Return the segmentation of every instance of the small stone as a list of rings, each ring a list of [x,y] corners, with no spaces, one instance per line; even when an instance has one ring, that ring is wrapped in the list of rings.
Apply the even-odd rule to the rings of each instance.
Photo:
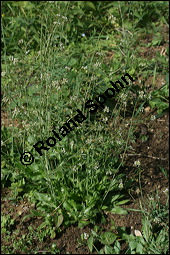
[[[147,113],[150,112],[151,108],[149,106],[145,108],[144,107],[144,111]]]
[[[134,230],[135,236],[141,236],[142,238],[142,235],[140,231],[138,230]]]
[[[148,128],[145,124],[141,124],[140,128],[141,130],[141,135],[147,135],[148,133]]]

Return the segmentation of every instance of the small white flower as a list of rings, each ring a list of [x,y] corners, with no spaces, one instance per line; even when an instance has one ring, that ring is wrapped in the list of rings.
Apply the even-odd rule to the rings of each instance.
[[[96,80],[98,78],[96,77],[98,76],[92,75],[90,79],[92,81]]]
[[[4,77],[6,73],[4,70],[2,73],[1,71],[1,76]]]
[[[86,241],[89,237],[89,234],[85,232],[81,234],[81,238],[84,240],[85,239]]]
[[[80,35],[83,37],[87,36],[83,33]]]
[[[63,16],[61,17],[66,20],[67,20],[67,17]]]
[[[65,153],[66,152],[64,147],[63,149],[62,147],[62,151]]]
[[[95,54],[101,56],[105,54],[101,52],[100,52],[95,52],[97,53]]]
[[[102,64],[101,63],[97,61],[94,65],[94,67],[98,67]]]
[[[123,183],[121,178],[118,188],[119,187],[121,190],[123,187]]]
[[[74,171],[72,172],[76,172],[78,169],[75,165],[72,170]]]
[[[107,171],[106,174],[107,175],[112,175],[112,172],[111,171]]]
[[[123,92],[120,96],[120,98],[124,101],[127,99],[128,95],[124,93]]]
[[[169,189],[167,188],[162,192],[167,193],[168,193]]]
[[[9,56],[9,60],[12,61],[13,61],[14,57],[13,56]]]
[[[74,141],[71,141],[70,143],[71,151],[73,149]]]
[[[63,78],[61,82],[63,84],[64,84],[68,83],[68,79],[64,78]]]
[[[103,119],[102,117],[103,122],[105,122],[105,124],[108,120],[108,117],[104,117]]]
[[[56,87],[59,86],[59,81],[58,80],[56,81],[52,81],[52,87]]]
[[[70,70],[71,68],[67,66],[65,66],[65,69]]]
[[[144,91],[140,91],[139,94],[139,98],[143,99],[144,97]]]
[[[60,50],[64,49],[64,47],[63,43],[61,43],[59,44]],[[59,25],[60,25],[60,24],[59,23]]]
[[[92,141],[92,139],[87,139],[86,142],[88,144],[90,144]]]
[[[147,98],[149,100],[153,99],[152,98],[152,95],[150,93]]]
[[[139,167],[141,164],[139,160],[135,161],[133,165]]]
[[[157,217],[155,217],[153,221],[156,223],[159,223],[160,221],[161,220]]]
[[[96,170],[99,168],[99,164],[97,162],[96,165],[94,167],[95,171]]]
[[[82,159],[86,159],[87,157],[87,155],[83,153],[82,152],[81,157]]]
[[[109,107],[105,106],[104,110],[102,111],[109,113]]]
[[[122,144],[121,140],[116,140],[116,142],[119,146],[120,145]]]
[[[98,138],[98,141],[101,143],[103,143],[103,137],[102,136]]]
[[[151,115],[151,119],[152,121],[156,119],[156,116],[155,115]]]
[[[115,22],[116,18],[117,17],[114,17],[111,13],[108,18],[108,20],[114,20]]]
[[[14,64],[18,62],[18,58],[14,58],[13,64],[14,62]]]
[[[45,73],[44,78],[45,80],[49,80],[51,77],[50,73]]]
[[[18,44],[22,44],[24,41],[25,40],[21,39],[18,41]]]
[[[87,66],[83,66],[80,68],[86,70],[87,68]]]
[[[100,124],[98,126],[98,130],[101,131],[105,128]]]

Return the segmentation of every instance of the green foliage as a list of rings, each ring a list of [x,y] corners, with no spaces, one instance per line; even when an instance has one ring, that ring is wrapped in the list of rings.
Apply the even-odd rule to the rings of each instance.
[[[9,54],[21,52],[24,46],[25,51],[32,50],[40,50],[39,46],[42,40],[46,40],[46,47],[58,45],[62,43],[67,44],[72,41],[76,42],[81,40],[81,34],[85,34],[85,36],[89,37],[93,35],[98,35],[102,32],[105,36],[105,30],[107,33],[111,33],[117,28],[123,24],[126,28],[131,28],[132,23],[134,28],[144,24],[150,24],[160,17],[164,17],[167,21],[167,2],[165,1],[154,2],[136,1],[121,2],[103,1],[85,1],[63,2],[58,3],[51,1],[47,3],[35,1],[3,1],[2,4],[2,47],[5,52]],[[51,14],[42,15],[45,10]],[[125,17],[123,21],[121,17]]]
[[[167,208],[168,204],[168,198],[166,205],[162,206],[157,198],[159,198],[158,193],[155,199],[149,201],[149,212],[146,214],[144,211],[142,222],[142,233],[136,229],[134,234],[128,234],[125,227],[115,227],[113,222],[113,226],[111,231],[103,232],[99,227],[95,226],[91,233],[88,237],[87,242],[88,247],[90,252],[93,252],[95,250],[100,254],[123,254],[139,254],[166,254],[168,251],[168,231],[169,227],[168,220],[168,212]],[[122,251],[121,243],[126,242],[127,248]],[[117,231],[113,233],[113,229]],[[98,246],[99,247],[103,247],[98,250]],[[85,243],[87,241],[83,239]]]
[[[102,229],[97,228],[99,227],[95,227],[94,230],[91,230],[91,234],[88,239],[87,242],[88,247],[90,252],[92,253],[95,250],[93,249],[97,250],[98,254],[120,254],[121,250],[121,247],[119,241],[117,240],[118,236],[118,235],[110,231],[106,232],[103,232]],[[104,247],[99,250],[96,248],[100,245],[101,245]]]
[[[2,26],[3,33],[2,34],[2,45],[3,51],[7,52],[5,53],[10,54],[23,51],[22,45],[27,51],[28,49],[28,44],[30,49],[37,47],[40,42],[40,40],[38,36],[37,35],[37,30],[39,30],[41,26],[41,22],[37,15],[37,10],[36,5],[34,2],[26,1],[3,1],[2,4],[3,11]]]
[[[10,219],[12,218],[8,215],[7,216],[1,215],[1,227],[2,229],[1,230],[3,235],[4,233],[9,234],[11,229],[14,224],[14,219]]]
[[[111,120],[115,119],[121,122],[128,113],[131,118],[139,116],[145,104],[149,102],[151,107],[157,107],[159,114],[168,108],[169,81],[167,76],[165,85],[149,94],[146,88],[145,81],[149,75],[167,74],[167,57],[158,54],[157,58],[148,59],[140,57],[141,46],[139,36],[144,36],[151,30],[155,36],[147,43],[143,43],[146,48],[160,46],[165,42],[159,26],[164,22],[168,22],[168,1],[37,1],[2,1],[2,40],[2,87],[3,93],[2,104],[3,110],[8,109],[8,117],[13,124],[9,127],[2,127],[2,156],[1,169],[2,187],[10,187],[13,191],[13,200],[26,196],[30,202],[36,204],[36,208],[23,218],[23,223],[29,217],[42,217],[43,221],[37,231],[39,240],[43,241],[45,237],[55,238],[61,227],[76,223],[81,228],[90,224],[96,225],[99,219],[104,222],[104,212],[126,215],[127,211],[120,207],[129,201],[124,198],[124,190],[128,190],[126,176],[118,171],[123,164],[119,157],[127,150],[129,140],[133,140],[132,129],[128,131],[114,128],[114,132],[109,128]],[[101,254],[122,254],[120,241],[126,241],[129,246],[127,253],[136,253],[167,252],[167,232],[146,218],[143,222],[143,229],[142,236],[127,235],[124,227],[116,234],[111,231],[105,232],[96,228],[92,232],[87,242],[90,252],[95,250]],[[84,110],[85,102],[105,92],[110,85],[109,81],[118,81],[124,73],[128,73],[135,78],[143,77],[143,87],[131,84],[112,99],[105,102],[110,112],[98,111],[95,117],[87,113],[87,119],[53,147],[46,151],[42,157],[35,152],[33,145],[39,141],[45,141],[52,134],[51,130],[57,129],[76,114],[76,109]],[[36,234],[32,229],[27,238],[24,234],[21,241],[14,242],[14,250],[21,249],[25,252],[29,252],[27,246]],[[2,216],[2,232],[9,235],[15,221],[9,216]],[[29,151],[35,156],[35,162],[28,166],[21,165],[20,156],[24,151]],[[167,215],[163,208],[152,210],[152,217],[158,219],[165,226]],[[15,127],[14,123],[16,119],[22,123],[22,128]],[[12,253],[12,248],[6,249],[7,253]],[[58,251],[54,245],[52,252]]]
[[[130,8],[133,4],[133,8],[129,13],[129,8],[127,8],[127,11],[130,19],[134,21],[135,21],[135,27],[141,27],[150,26],[151,28],[152,22],[158,21],[156,20],[159,18],[165,17],[164,18],[168,23],[168,14],[166,10],[167,6],[168,8],[168,3],[165,1],[157,1],[159,2],[153,1],[129,1]],[[123,1],[122,4],[123,6]]]
[[[166,76],[166,84],[164,85],[159,89],[152,92],[151,97],[151,101],[150,99],[149,103],[152,108],[157,107],[158,111],[158,115],[159,114],[168,109],[169,107],[169,99],[168,101],[169,95],[169,72]]]

